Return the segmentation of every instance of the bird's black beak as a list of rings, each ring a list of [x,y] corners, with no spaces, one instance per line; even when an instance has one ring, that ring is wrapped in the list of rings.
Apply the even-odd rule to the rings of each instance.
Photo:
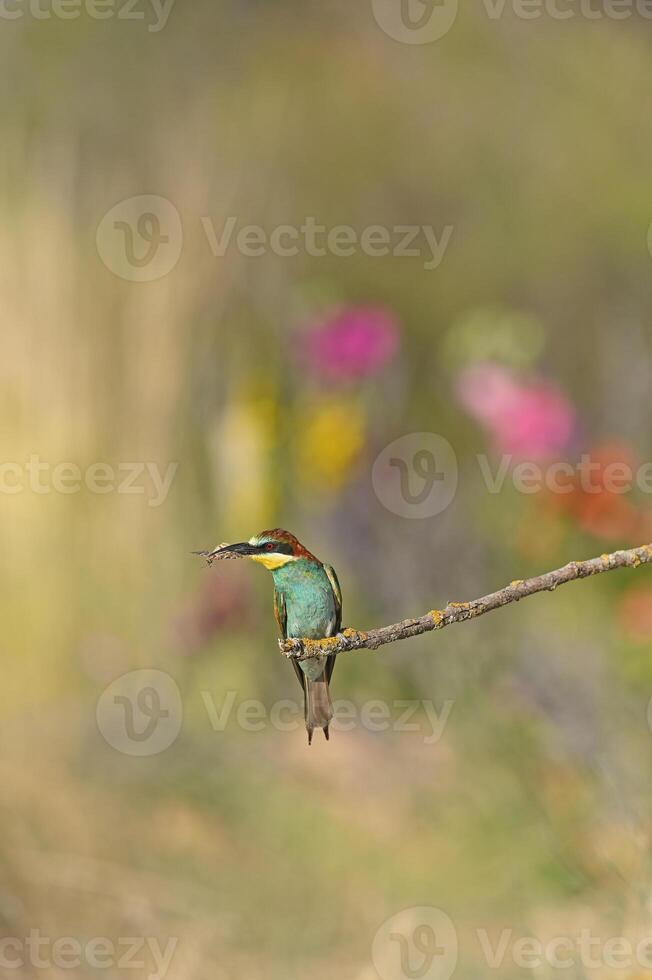
[[[247,542],[230,544],[222,544],[213,550],[195,552],[193,553],[205,558],[210,563],[215,560],[243,557],[258,553],[258,549]]]
[[[242,542],[233,544],[223,545],[216,549],[218,554],[222,552],[229,553],[243,557],[258,553],[258,548],[249,544],[248,542]]]

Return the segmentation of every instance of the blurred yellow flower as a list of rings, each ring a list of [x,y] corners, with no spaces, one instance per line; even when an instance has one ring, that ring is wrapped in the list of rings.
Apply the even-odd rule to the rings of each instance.
[[[223,527],[227,533],[236,533],[244,527],[265,525],[273,515],[276,501],[272,485],[271,456],[276,440],[276,404],[271,397],[243,397],[235,400],[228,405],[215,426],[212,439],[212,459],[222,514]]]
[[[365,423],[364,414],[360,406],[350,399],[337,399],[322,403],[312,408],[302,417],[299,432],[296,461],[297,474],[301,485],[310,490],[319,489],[332,492],[339,490],[349,477],[364,447]]]

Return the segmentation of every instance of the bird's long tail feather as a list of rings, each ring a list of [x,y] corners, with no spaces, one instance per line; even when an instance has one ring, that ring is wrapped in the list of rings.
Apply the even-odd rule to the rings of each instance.
[[[323,676],[317,680],[311,680],[305,677],[304,686],[305,708],[305,721],[308,734],[308,743],[311,744],[313,731],[316,727],[323,729],[325,737],[328,741],[329,735],[329,725],[333,715],[333,707],[331,699],[328,680]]]

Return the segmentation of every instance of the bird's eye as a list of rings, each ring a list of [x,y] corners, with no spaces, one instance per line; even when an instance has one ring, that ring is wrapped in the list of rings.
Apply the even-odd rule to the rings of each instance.
[[[274,546],[273,542],[269,542],[265,544],[265,550],[268,551],[272,551],[274,550]]]

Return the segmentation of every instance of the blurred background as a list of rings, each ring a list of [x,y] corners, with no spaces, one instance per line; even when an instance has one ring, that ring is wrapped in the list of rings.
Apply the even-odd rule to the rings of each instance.
[[[652,211],[647,93],[652,82],[652,24],[637,12],[621,21],[588,4],[571,19],[519,17],[512,6],[462,8],[444,36],[416,44],[417,25],[398,32],[391,4],[180,0],[171,6],[47,6],[6,4],[1,19],[0,191],[2,546],[0,605],[4,654],[0,739],[1,923],[4,937],[60,937],[152,940],[131,964],[67,963],[44,945],[45,967],[5,949],[6,976],[234,978],[450,976],[445,966],[407,973],[373,936],[403,909],[434,905],[454,922],[459,946],[457,977],[492,973],[476,935],[578,935],[638,937],[651,916],[650,820],[652,583],[645,569],[601,576],[438,634],[339,657],[331,686],[354,720],[308,748],[299,716],[288,726],[271,720],[274,706],[301,693],[277,650],[270,574],[244,561],[207,569],[190,552],[281,525],[338,570],[347,626],[378,626],[485,593],[559,564],[652,540],[651,472],[628,492],[614,492],[603,475],[616,463],[642,474],[652,451],[649,417],[652,266],[647,240]],[[566,464],[563,493],[515,486],[521,464]],[[164,971],[150,954],[153,940],[175,948]],[[379,700],[389,722],[363,721],[362,709]],[[524,975],[507,952],[499,973]],[[305,225],[325,227],[316,245]],[[414,23],[430,7],[414,1]]]

